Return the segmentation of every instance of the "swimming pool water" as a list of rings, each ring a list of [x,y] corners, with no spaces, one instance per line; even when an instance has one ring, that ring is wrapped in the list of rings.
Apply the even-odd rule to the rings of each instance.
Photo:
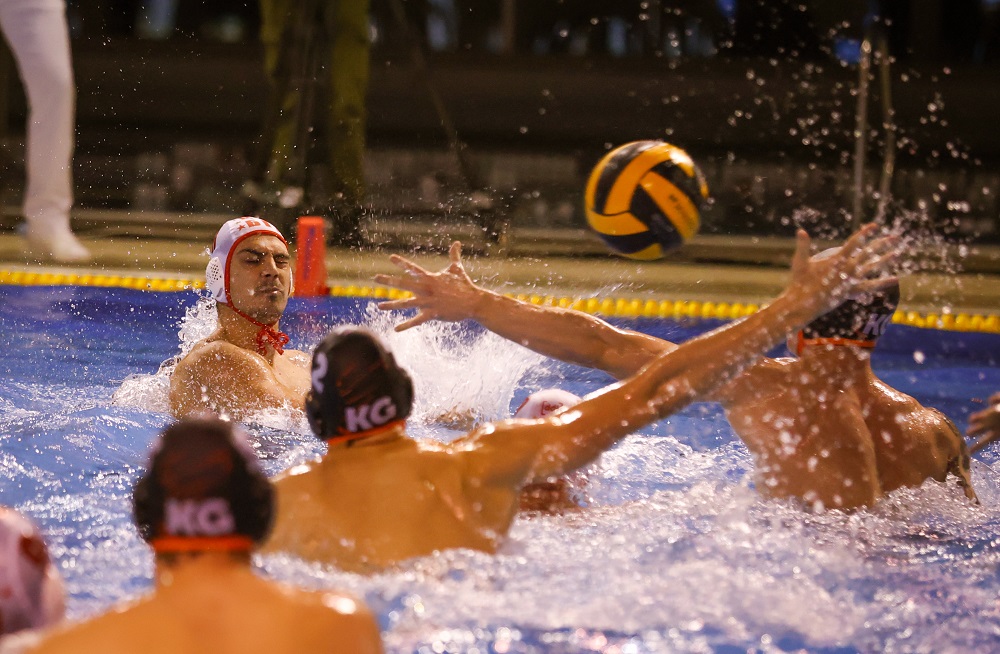
[[[999,644],[1000,478],[995,445],[974,462],[973,476],[983,506],[969,506],[957,492],[934,484],[898,492],[871,511],[809,515],[785,503],[760,501],[748,481],[751,461],[715,404],[697,404],[625,440],[603,457],[590,479],[591,507],[566,516],[521,518],[498,556],[457,550],[406,563],[400,570],[367,579],[280,556],[260,557],[261,573],[310,587],[339,587],[363,596],[378,614],[390,652],[781,652],[954,652],[993,651]],[[152,293],[121,289],[0,286],[0,484],[2,503],[18,507],[41,525],[70,588],[70,617],[88,616],[150,588],[153,557],[130,526],[130,488],[146,460],[148,446],[170,418],[164,413],[165,378],[157,368],[178,351],[182,326],[187,342],[211,326],[208,306],[196,307],[195,293]],[[544,359],[470,325],[434,325],[400,334],[390,332],[397,317],[379,313],[363,298],[294,299],[283,325],[299,348],[308,349],[335,323],[365,323],[388,336],[401,362],[414,373],[417,399],[411,430],[419,437],[449,438],[455,434],[434,422],[437,415],[456,406],[486,419],[505,417],[531,390],[555,385],[583,395],[610,382],[606,375]],[[980,399],[1000,389],[1000,336],[925,330],[893,325],[874,356],[875,369],[887,382],[948,414],[962,429]],[[248,427],[267,471],[275,472],[321,452],[301,417],[278,412],[261,416]],[[718,323],[641,320],[618,323],[673,340],[683,340]]]

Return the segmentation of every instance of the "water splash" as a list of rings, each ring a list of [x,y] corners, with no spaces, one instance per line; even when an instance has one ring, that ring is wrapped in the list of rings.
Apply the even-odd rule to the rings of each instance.
[[[197,343],[211,335],[218,326],[218,315],[215,301],[211,297],[201,296],[196,303],[188,308],[179,325],[179,353],[163,362],[155,373],[151,374],[138,373],[127,376],[112,396],[112,405],[136,408],[157,413],[170,413],[169,396],[170,378],[177,362],[187,354]]]
[[[210,336],[218,326],[218,314],[216,301],[208,296],[201,296],[196,303],[187,309],[179,327],[178,335],[180,339],[180,350],[179,357],[183,357],[199,342]]]
[[[415,384],[415,402],[412,419],[418,422],[440,425],[442,420],[452,420],[456,426],[471,427],[474,423],[493,421],[510,417],[512,400],[523,380],[545,360],[542,356],[492,333],[461,323],[429,323],[401,332],[393,330],[405,319],[404,315],[381,312],[369,304],[363,319],[366,325],[385,339],[401,365],[410,372]]]
[[[371,302],[363,312],[359,322],[384,338],[402,366],[410,372],[415,384],[415,404],[411,418],[415,423],[417,436],[451,425],[457,431],[466,431],[476,424],[509,417],[511,403],[515,393],[532,372],[537,373],[543,357],[494,334],[462,324],[431,323],[403,332],[396,332],[394,328],[406,318],[402,314],[381,312]],[[154,374],[134,374],[127,377],[112,396],[113,405],[169,414],[169,392],[170,378],[177,361],[189,352],[194,345],[213,333],[218,323],[215,301],[201,297],[185,314],[179,329],[179,354],[163,363]],[[256,412],[243,422],[265,429],[287,430],[300,434],[309,432],[303,412],[284,407]]]

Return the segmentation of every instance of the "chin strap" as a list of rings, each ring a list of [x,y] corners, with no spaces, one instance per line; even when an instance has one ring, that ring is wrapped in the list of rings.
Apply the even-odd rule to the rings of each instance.
[[[380,427],[358,432],[351,432],[334,435],[324,439],[328,446],[332,446],[344,442],[350,447],[360,440],[384,434],[400,426],[405,424],[405,420],[396,420]]]
[[[866,349],[873,349],[876,345],[876,341],[855,339],[840,337],[823,337],[805,338],[803,329],[797,333],[796,342],[796,355],[801,355],[806,345],[821,345],[844,346],[849,346]]]
[[[284,350],[284,346],[288,343],[290,339],[288,335],[282,332],[260,322],[239,310],[235,306],[229,305],[232,310],[238,315],[256,326],[260,328],[256,335],[255,339],[257,350],[260,354],[266,355],[268,344],[277,354],[282,354]]]

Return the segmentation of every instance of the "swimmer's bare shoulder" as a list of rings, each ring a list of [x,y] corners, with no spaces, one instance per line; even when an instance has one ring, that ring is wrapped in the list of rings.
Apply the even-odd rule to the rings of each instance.
[[[383,652],[377,620],[368,608],[354,598],[334,592],[307,591],[281,584],[267,583],[265,591],[246,594],[234,599],[228,608],[210,612],[211,618],[191,620],[191,614],[195,611],[204,616],[204,607],[194,598],[192,610],[180,610],[155,598],[148,598],[110,612],[84,623],[67,625],[44,637],[36,648],[27,650],[39,654],[94,654],[132,650],[122,645],[128,643],[147,654],[226,654],[230,652],[244,654],[260,653],[275,654],[322,651],[337,654],[379,654]],[[257,588],[265,587],[262,579]]]
[[[594,460],[608,446],[598,439],[590,443],[582,434],[608,433],[593,424],[605,419],[606,407],[593,405],[582,415],[577,407],[562,409],[541,419],[529,420],[509,419],[481,425],[462,437],[456,439],[443,446],[460,466],[465,479],[472,481],[467,488],[471,494],[497,494],[516,499],[525,483],[539,482],[573,471]],[[562,418],[563,414],[575,417],[571,420]]]
[[[270,620],[280,616],[279,623],[286,628],[287,652],[301,652],[320,651],[341,654],[378,654],[383,652],[378,624],[374,615],[363,603],[348,595],[331,591],[308,591],[281,584],[273,584],[272,590],[283,595],[267,612]]]
[[[223,340],[209,340],[197,344],[176,366],[171,376],[170,389],[170,406],[175,416],[181,417],[205,411],[216,413],[239,413],[272,406],[280,406],[288,399],[276,377],[274,372],[261,356]],[[304,359],[305,355],[300,352],[289,352],[285,355]]]
[[[117,606],[115,610],[88,621],[79,623],[65,622],[46,633],[35,647],[25,650],[34,654],[87,654],[91,652],[110,651],[112,643],[121,643],[128,639],[128,634],[135,632],[135,614],[142,614],[149,599],[143,598],[130,604]],[[149,625],[143,619],[140,624],[144,628]]]

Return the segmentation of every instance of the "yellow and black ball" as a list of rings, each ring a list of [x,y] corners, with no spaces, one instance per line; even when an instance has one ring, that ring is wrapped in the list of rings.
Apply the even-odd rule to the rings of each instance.
[[[613,150],[603,157],[590,174],[585,191],[585,206],[588,223],[613,251],[632,259],[649,260],[661,258],[669,251],[680,247],[698,231],[700,223],[700,210],[709,193],[704,177],[687,153],[676,146],[660,141],[645,140],[628,143]]]

